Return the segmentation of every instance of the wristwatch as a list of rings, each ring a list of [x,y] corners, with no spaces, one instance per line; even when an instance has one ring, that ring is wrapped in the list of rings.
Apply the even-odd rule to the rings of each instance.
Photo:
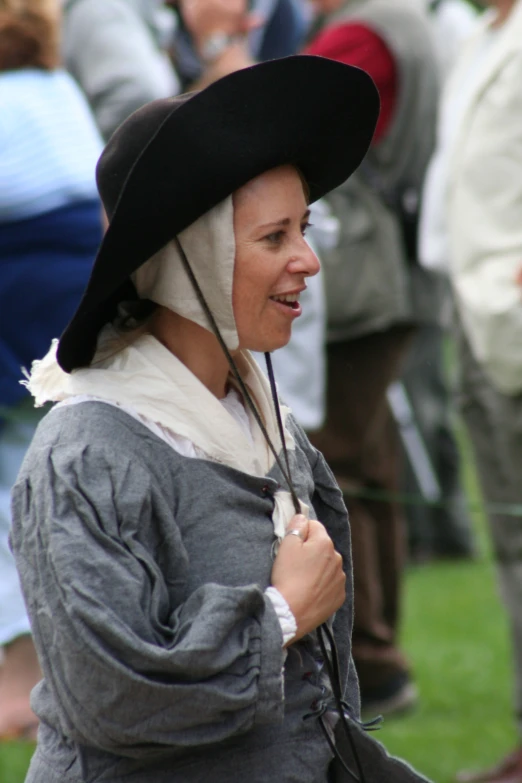
[[[211,64],[228,48],[241,40],[239,36],[230,35],[223,32],[215,32],[204,41],[200,48],[200,55],[203,61],[207,64]]]

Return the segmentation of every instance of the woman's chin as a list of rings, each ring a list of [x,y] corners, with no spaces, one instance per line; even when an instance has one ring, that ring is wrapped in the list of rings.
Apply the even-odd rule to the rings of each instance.
[[[277,339],[258,341],[252,343],[248,346],[248,350],[259,353],[271,353],[287,345],[290,340],[291,335],[288,335],[283,338]]]

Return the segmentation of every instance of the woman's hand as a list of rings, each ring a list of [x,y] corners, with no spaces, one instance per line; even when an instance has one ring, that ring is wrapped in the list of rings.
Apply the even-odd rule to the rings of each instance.
[[[223,33],[230,36],[243,36],[262,21],[258,15],[249,13],[247,0],[180,0],[179,5],[185,24],[200,46],[210,36],[216,33]]]
[[[344,603],[346,591],[346,576],[342,567],[342,557],[335,549],[332,541],[323,525],[315,520],[308,520],[302,515],[295,515],[289,523],[288,530],[298,530],[303,538],[296,535],[288,535],[283,539],[273,566],[271,577],[272,584],[285,598],[296,620],[297,632],[293,642],[307,634],[329,618]]]

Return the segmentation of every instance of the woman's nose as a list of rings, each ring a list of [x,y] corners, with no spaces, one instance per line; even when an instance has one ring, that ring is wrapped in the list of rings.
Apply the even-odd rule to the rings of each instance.
[[[308,277],[312,277],[318,273],[321,268],[321,263],[317,257],[315,252],[305,239],[303,237],[303,245],[300,256],[301,265],[302,269],[300,271]]]
[[[308,276],[313,276],[317,274],[320,270],[321,266],[319,259],[314,250],[308,245],[309,252],[308,257],[308,261],[309,269]]]
[[[299,249],[299,252],[294,259],[292,259],[289,265],[289,271],[295,274],[298,273],[303,274],[308,277],[316,275],[320,270],[320,262],[315,252],[305,239],[303,237],[302,244]]]

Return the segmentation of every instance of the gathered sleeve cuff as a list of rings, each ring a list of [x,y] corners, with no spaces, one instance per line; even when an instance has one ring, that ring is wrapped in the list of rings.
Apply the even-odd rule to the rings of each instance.
[[[294,616],[286,600],[277,588],[271,586],[265,590],[265,594],[270,600],[276,613],[281,629],[283,637],[283,646],[285,646],[295,637],[297,630],[297,624]]]

